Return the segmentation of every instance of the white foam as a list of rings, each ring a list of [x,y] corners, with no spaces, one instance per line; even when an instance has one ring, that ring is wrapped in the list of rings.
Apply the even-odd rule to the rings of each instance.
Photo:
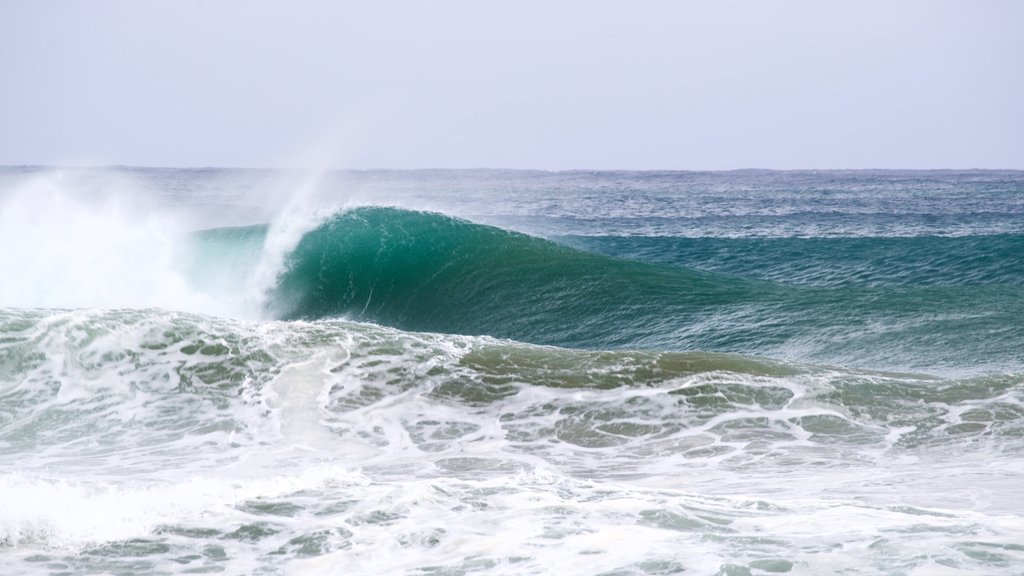
[[[284,269],[286,256],[296,247],[304,235],[323,221],[330,212],[318,207],[315,199],[320,189],[323,173],[319,172],[310,174],[291,188],[288,199],[269,227],[260,259],[253,274],[249,289],[244,295],[245,300],[258,309],[262,309],[267,291],[271,289]]]
[[[80,308],[131,308],[158,307],[212,313],[233,313],[231,303],[191,289],[176,265],[177,252],[188,231],[179,216],[155,206],[143,184],[123,175],[107,174],[98,182],[59,172],[48,172],[23,182],[16,190],[4,196],[0,210],[0,251],[5,255],[0,261],[0,305],[15,307]]]
[[[237,515],[234,507],[248,500],[279,497],[329,486],[366,484],[367,480],[358,473],[333,465],[312,465],[298,473],[250,478],[223,476],[191,476],[172,483],[113,482],[109,480],[77,480],[28,476],[8,473],[0,475],[0,545],[74,551],[87,546],[150,537],[157,527],[182,523],[205,524],[206,520],[223,521]]]
[[[268,406],[276,410],[280,436],[278,443],[285,449],[299,448],[320,453],[332,458],[370,456],[374,451],[367,445],[359,442],[343,440],[322,424],[323,407],[327,402],[330,385],[326,376],[330,364],[322,358],[315,358],[309,361],[288,365],[272,382],[270,388],[264,395]]]
[[[311,175],[298,182],[282,180],[278,185],[288,193],[287,201],[271,223],[258,264],[249,277],[226,285],[246,287],[240,292],[232,289],[213,293],[191,281],[185,273],[190,234],[196,229],[191,220],[206,217],[197,211],[187,215],[185,205],[172,210],[158,200],[161,190],[149,190],[147,182],[113,171],[78,173],[52,170],[20,180],[12,189],[0,191],[0,250],[5,255],[0,261],[0,306],[56,308],[160,308],[255,320],[264,316],[264,298],[282,270],[286,256],[307,232],[323,220],[325,212],[316,208],[315,196],[321,181],[318,175]]]

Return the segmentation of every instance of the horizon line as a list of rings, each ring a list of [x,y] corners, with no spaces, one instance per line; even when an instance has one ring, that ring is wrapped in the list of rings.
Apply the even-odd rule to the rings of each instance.
[[[953,167],[929,168],[765,168],[756,167],[708,169],[686,168],[566,168],[548,169],[544,168],[474,167],[422,167],[408,168],[386,167],[360,168],[347,167],[257,166],[230,166],[200,165],[191,166],[112,164],[74,164],[68,165],[23,163],[25,164],[0,164],[0,169],[128,169],[151,170],[228,170],[251,171],[307,172],[473,172],[534,172],[549,173],[614,172],[659,173],[670,172],[711,173],[748,172],[1024,172],[1024,168],[982,168],[978,167],[962,168]]]

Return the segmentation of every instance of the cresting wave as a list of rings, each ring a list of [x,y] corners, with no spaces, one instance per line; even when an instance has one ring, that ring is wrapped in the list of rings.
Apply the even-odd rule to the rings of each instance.
[[[1015,297],[1014,268],[998,266],[1009,256],[956,260],[914,239],[903,248],[876,244],[904,269],[943,267],[961,281],[941,282],[940,273],[921,274],[916,282],[884,281],[885,264],[861,275],[859,263],[849,261],[867,240],[850,239],[846,258],[833,257],[832,277],[845,275],[847,281],[790,283],[775,281],[781,276],[800,279],[799,267],[812,267],[819,276],[830,274],[827,265],[804,262],[800,251],[787,255],[777,239],[762,240],[762,251],[782,252],[765,271],[707,251],[691,260],[710,269],[709,257],[734,273],[703,272],[687,266],[690,260],[659,262],[644,251],[657,252],[666,239],[620,239],[616,250],[600,239],[573,239],[573,243],[599,244],[595,252],[439,214],[382,207],[361,207],[333,214],[304,235],[283,259],[276,281],[264,295],[263,312],[279,319],[347,318],[409,330],[500,337],[524,342],[590,349],[642,348],[755,354],[787,360],[867,366],[904,370],[943,370],[968,364],[983,372],[987,361],[1002,368],[1021,362],[1016,352],[1024,343],[1011,318],[1024,313],[1024,305]],[[195,235],[197,259],[191,274],[219,292],[235,283],[238,291],[259,259],[267,226],[207,230]],[[948,333],[953,322],[961,342],[956,349],[935,345],[936,332]],[[993,241],[1009,250],[1018,239],[1012,237]],[[977,278],[989,272],[990,282]],[[968,286],[964,275],[976,278]]]
[[[660,264],[691,267],[739,276],[789,284],[823,287],[958,286],[1024,285],[1024,260],[1016,256],[1024,252],[1024,234],[1003,233],[952,237],[929,235],[906,237],[761,237],[750,238],[602,236],[561,236],[559,241],[584,250]]]
[[[314,216],[286,214],[272,224],[214,228],[192,233],[169,213],[133,210],[129,202],[69,200],[59,189],[33,190],[4,204],[0,242],[5,248],[0,299],[9,306],[46,308],[155,307],[247,319],[352,319],[408,330],[497,337],[532,343],[586,349],[687,350],[757,355],[781,360],[960,375],[1024,370],[1024,333],[1016,328],[1024,312],[1024,300],[1019,297],[1021,235],[889,238],[772,238],[556,237],[557,242],[438,213],[387,207],[357,207]]]
[[[411,330],[488,335],[530,342],[585,347],[634,346],[652,347],[692,320],[697,310],[710,306],[734,304],[749,295],[749,288],[739,283],[694,272],[620,260],[568,248],[546,240],[433,213],[372,207],[360,208],[338,214],[304,236],[285,261],[284,268],[268,299],[268,307],[276,317],[312,319],[342,316]],[[672,315],[680,321],[676,327],[657,320]]]

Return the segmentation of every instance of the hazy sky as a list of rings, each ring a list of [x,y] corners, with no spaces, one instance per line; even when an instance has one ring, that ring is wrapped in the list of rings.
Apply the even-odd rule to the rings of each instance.
[[[0,0],[0,164],[223,166],[449,167],[686,169],[775,168],[1024,168],[1024,1],[681,1],[262,1],[243,0],[103,1]]]

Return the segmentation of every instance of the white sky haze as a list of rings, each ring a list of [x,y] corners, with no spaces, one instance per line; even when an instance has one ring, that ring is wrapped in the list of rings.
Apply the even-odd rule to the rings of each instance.
[[[0,164],[280,167],[314,164],[345,168],[727,169],[751,168],[1024,168],[1024,2],[1011,0],[822,2],[532,1],[333,2],[329,1],[106,1],[0,0]]]

